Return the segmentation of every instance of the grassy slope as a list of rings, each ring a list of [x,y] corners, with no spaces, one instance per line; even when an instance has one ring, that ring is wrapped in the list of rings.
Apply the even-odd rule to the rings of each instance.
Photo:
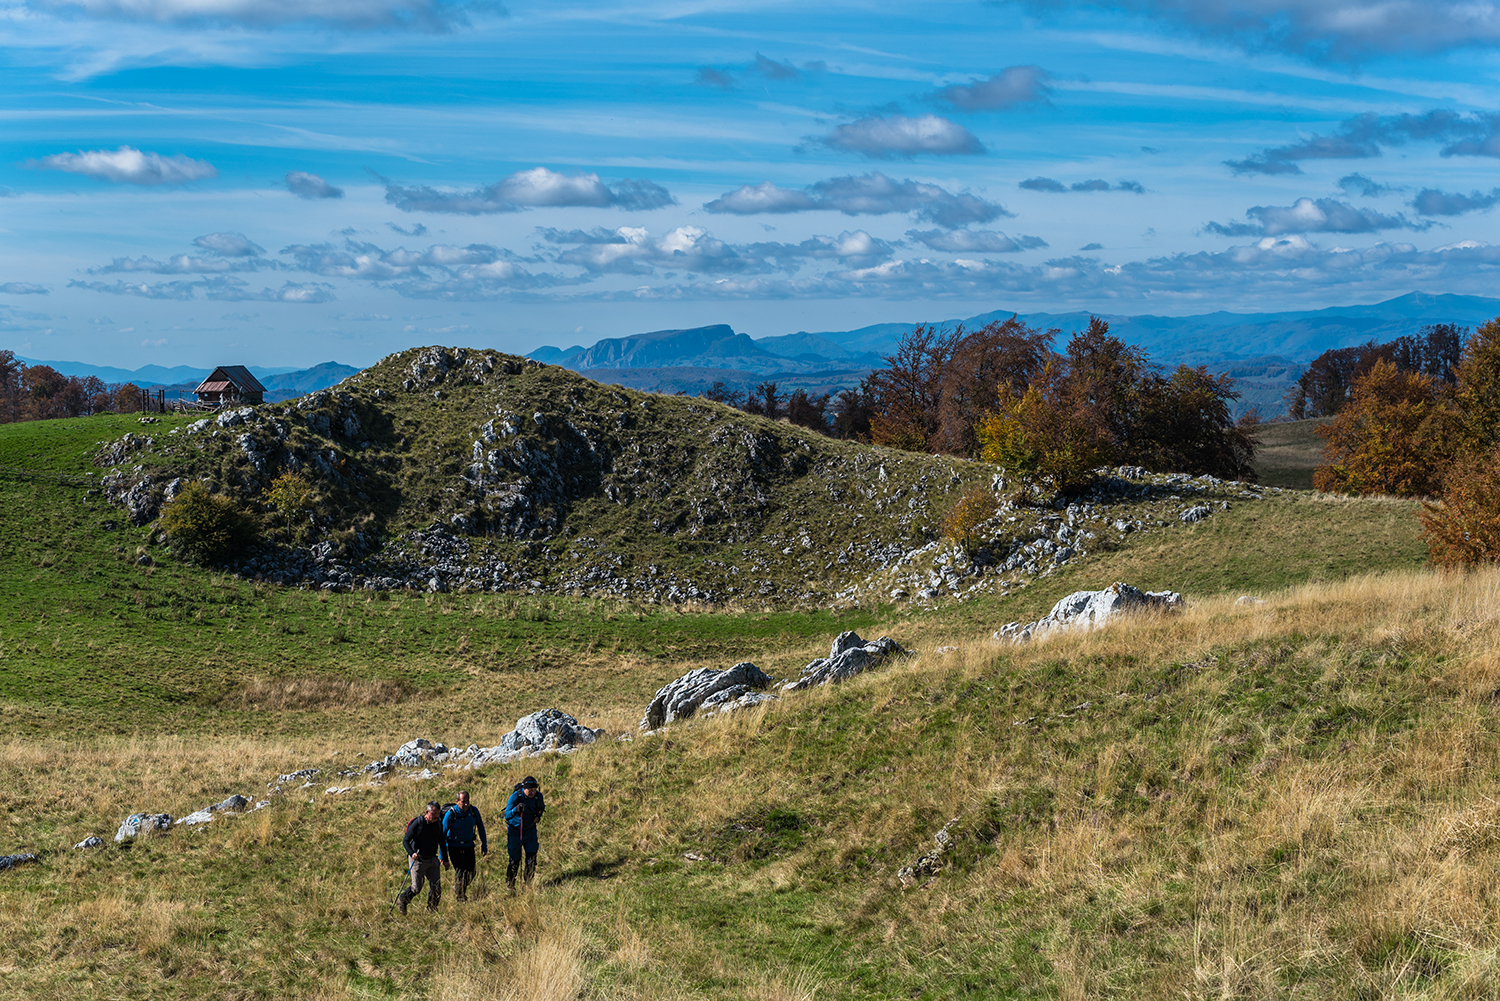
[[[1315,429],[1327,423],[1330,418],[1315,418],[1306,420],[1261,424],[1257,432],[1261,442],[1254,465],[1261,484],[1307,490],[1312,489],[1313,470],[1324,462],[1324,440],[1314,433]]]
[[[331,596],[259,587],[172,564],[133,565],[144,530],[99,527],[119,514],[70,487],[0,480],[0,707],[17,736],[3,748],[8,848],[54,851],[43,866],[0,875],[3,995],[30,998],[73,983],[101,996],[501,997],[516,982],[538,985],[525,996],[598,997],[1182,996],[1373,997],[1395,989],[1472,998],[1493,993],[1497,936],[1489,900],[1500,820],[1484,797],[1500,774],[1494,752],[1495,580],[1446,581],[1414,572],[1421,555],[1410,504],[1290,496],[1235,507],[1189,529],[1138,536],[1015,595],[920,610],[691,614],[620,603],[491,595]],[[422,800],[453,785],[404,782],[330,798],[318,786],[254,815],[95,855],[58,850],[140,808],[182,813],[297,767],[356,765],[417,734],[491,744],[520,714],[552,703],[614,729],[629,729],[655,686],[687,669],[750,657],[775,674],[791,673],[846,627],[891,634],[922,651],[958,646],[755,714],[531,765],[549,791],[542,895],[487,895],[465,911],[397,921],[389,913],[399,827]],[[1118,579],[1187,591],[1196,611],[1181,619],[1010,651],[982,640],[1008,619],[1035,617],[1061,593]],[[923,889],[901,892],[892,877],[954,815],[962,833],[947,870]],[[81,464],[88,447],[54,425],[49,446],[0,444],[52,469]],[[493,813],[520,768],[495,768],[463,780]],[[1389,581],[1284,590],[1369,569],[1397,571]],[[1237,612],[1211,594],[1270,596],[1266,609]]]

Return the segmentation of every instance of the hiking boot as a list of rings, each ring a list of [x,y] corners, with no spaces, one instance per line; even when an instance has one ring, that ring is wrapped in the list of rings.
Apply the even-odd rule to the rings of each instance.
[[[403,916],[407,914],[407,907],[410,898],[404,892],[397,895],[396,901],[396,905],[399,912]]]

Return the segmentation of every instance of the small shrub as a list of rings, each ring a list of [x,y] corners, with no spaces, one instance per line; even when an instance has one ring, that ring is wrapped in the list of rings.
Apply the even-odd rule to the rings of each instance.
[[[315,499],[313,487],[303,475],[289,471],[275,477],[266,493],[265,501],[271,512],[273,523],[279,528],[286,530],[294,543],[306,543],[313,533],[312,516],[315,510]]]
[[[1500,464],[1500,447],[1485,455],[1472,456],[1454,463],[1448,472],[1440,502],[1425,504],[1420,516],[1431,564],[1447,568],[1461,568],[1500,561]]]
[[[160,521],[174,551],[190,561],[201,563],[224,563],[255,540],[258,530],[255,518],[228,497],[212,494],[199,482],[190,484],[163,508]]]
[[[968,550],[975,543],[975,533],[979,526],[993,516],[998,506],[996,498],[987,488],[975,487],[966,492],[954,505],[945,518],[943,529],[944,537]]]

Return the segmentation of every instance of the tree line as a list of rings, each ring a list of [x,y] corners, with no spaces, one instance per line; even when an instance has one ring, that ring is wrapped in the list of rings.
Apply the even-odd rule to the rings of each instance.
[[[1473,331],[1453,325],[1426,326],[1418,337],[1324,353],[1308,370],[1319,373],[1297,388],[1307,394],[1309,415],[1333,415],[1316,432],[1325,439],[1325,463],[1314,472],[1314,485],[1321,490],[1369,495],[1378,494],[1426,498],[1421,516],[1431,560],[1438,565],[1456,567],[1500,560],[1500,321],[1499,317]],[[1348,371],[1345,395],[1321,387],[1334,385],[1339,371]]]
[[[108,384],[95,376],[66,376],[47,365],[25,365],[9,350],[0,350],[0,423],[86,416],[106,412],[130,412],[146,409],[151,398],[148,391],[131,383]]]
[[[1227,478],[1251,479],[1255,419],[1234,421],[1231,407],[1238,397],[1230,377],[1183,365],[1167,374],[1141,350],[1110,334],[1107,322],[1092,317],[1087,329],[1073,334],[1062,353],[1049,348],[1061,332],[1030,327],[1014,316],[974,329],[920,325],[899,340],[895,353],[854,388],[814,397],[800,390],[782,398],[774,383],[763,383],[741,397],[718,382],[704,396],[773,418],[781,417],[833,436],[915,451],[956,455],[998,463],[1026,486],[1036,482],[1064,491],[1086,483],[1097,466],[1121,464],[1139,465],[1153,470],[1209,473]]]

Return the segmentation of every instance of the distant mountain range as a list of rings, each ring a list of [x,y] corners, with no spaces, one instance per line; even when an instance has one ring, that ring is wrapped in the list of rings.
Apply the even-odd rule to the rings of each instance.
[[[1059,330],[1058,349],[1071,333],[1086,327],[1092,314],[1109,321],[1112,334],[1144,349],[1152,360],[1165,365],[1202,364],[1235,376],[1242,396],[1240,411],[1257,407],[1265,419],[1283,413],[1282,396],[1310,360],[1330,348],[1387,341],[1434,323],[1455,323],[1472,327],[1500,316],[1500,298],[1414,292],[1377,304],[1258,314],[1220,312],[1179,317],[1097,313],[1019,313],[1021,320],[1031,326]],[[837,389],[855,385],[869,371],[880,366],[915,323],[883,323],[855,329],[752,338],[723,324],[605,339],[587,347],[540,347],[527,356],[581,372],[596,380],[662,392],[700,392],[717,380],[742,390],[767,379],[784,388]],[[967,318],[930,321],[941,327],[961,323],[972,329],[1014,315],[1012,310],[997,310]]]
[[[152,365],[133,370],[68,361],[42,361],[20,358],[26,365],[47,365],[65,376],[80,377],[95,376],[107,383],[133,383],[144,388],[167,390],[169,396],[175,392],[191,392],[213,369],[184,366],[167,367]],[[332,386],[358,371],[355,367],[330,361],[305,369],[247,366],[266,389],[266,399],[271,402],[289,399]]]

